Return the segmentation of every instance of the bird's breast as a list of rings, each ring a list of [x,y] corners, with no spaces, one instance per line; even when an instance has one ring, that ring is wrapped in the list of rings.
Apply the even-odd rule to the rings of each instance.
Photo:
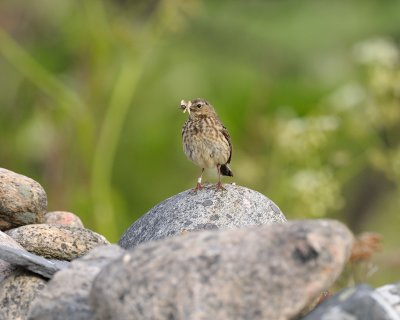
[[[230,148],[229,143],[221,132],[221,124],[218,123],[209,118],[205,118],[197,121],[189,120],[186,122],[183,128],[183,148],[185,153],[188,158],[201,167],[214,167],[219,164],[225,164],[228,160],[230,152]]]

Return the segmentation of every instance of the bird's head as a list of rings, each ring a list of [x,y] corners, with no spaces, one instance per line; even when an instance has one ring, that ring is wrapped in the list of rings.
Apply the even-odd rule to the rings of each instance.
[[[193,118],[204,116],[208,116],[215,115],[215,111],[212,105],[207,101],[204,99],[199,98],[189,101],[181,100],[180,107],[180,108],[184,113],[188,111],[189,117]]]

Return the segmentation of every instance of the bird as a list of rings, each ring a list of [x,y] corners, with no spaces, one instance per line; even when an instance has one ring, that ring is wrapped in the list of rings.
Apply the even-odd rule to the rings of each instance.
[[[195,192],[203,188],[202,182],[202,178],[205,168],[216,168],[218,175],[218,182],[216,185],[216,190],[226,190],[221,183],[221,175],[233,177],[233,173],[229,166],[232,156],[232,145],[230,136],[228,131],[219,118],[212,105],[206,100],[201,98],[197,98],[189,101],[181,100],[180,107],[183,113],[187,112],[189,117],[184,124],[182,130],[183,149],[186,156],[194,163],[201,168],[201,174],[198,179],[196,187],[192,190]]]

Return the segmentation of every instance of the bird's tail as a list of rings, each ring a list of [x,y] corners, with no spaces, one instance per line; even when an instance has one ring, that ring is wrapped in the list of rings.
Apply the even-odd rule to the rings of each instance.
[[[233,173],[229,167],[228,164],[224,164],[220,166],[220,173],[224,176],[228,176],[233,177]]]

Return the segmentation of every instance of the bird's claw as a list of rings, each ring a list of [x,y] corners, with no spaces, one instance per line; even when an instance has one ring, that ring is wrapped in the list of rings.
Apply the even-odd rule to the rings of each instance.
[[[196,192],[198,191],[204,188],[204,187],[201,183],[197,183],[196,187],[189,193],[194,194],[198,193]]]
[[[216,191],[226,191],[226,190],[223,186],[221,182],[218,182],[216,185]]]

